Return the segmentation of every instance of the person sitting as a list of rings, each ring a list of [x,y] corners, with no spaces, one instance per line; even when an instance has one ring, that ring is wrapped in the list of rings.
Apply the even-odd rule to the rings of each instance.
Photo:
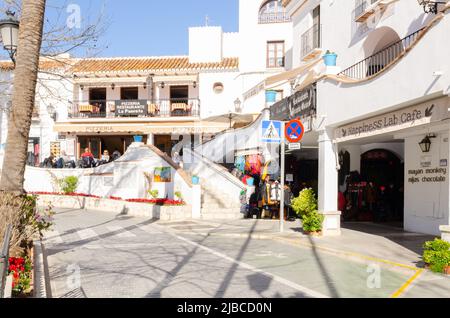
[[[101,157],[100,161],[98,162],[98,166],[106,164],[110,162],[111,158],[110,157],[109,152],[108,150],[104,150],[103,155]]]
[[[56,167],[55,157],[54,156],[52,152],[49,157],[44,160],[43,164],[43,168],[48,168],[52,169],[52,168]]]
[[[112,155],[112,161],[114,161],[118,160],[121,156],[121,154],[119,150],[117,149],[116,148]]]
[[[75,168],[76,166],[75,161],[70,158],[66,153],[64,150],[63,151],[62,149],[60,158],[57,160],[56,164],[56,168],[60,169],[67,168]]]
[[[85,152],[81,155],[82,165],[83,168],[92,168],[95,164],[95,160],[93,155],[90,151],[89,148],[85,148]]]

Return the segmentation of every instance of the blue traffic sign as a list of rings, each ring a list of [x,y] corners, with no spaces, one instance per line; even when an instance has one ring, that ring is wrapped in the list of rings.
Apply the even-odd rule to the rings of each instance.
[[[262,124],[262,142],[269,143],[281,143],[283,136],[282,127],[283,123],[280,121],[263,121]]]

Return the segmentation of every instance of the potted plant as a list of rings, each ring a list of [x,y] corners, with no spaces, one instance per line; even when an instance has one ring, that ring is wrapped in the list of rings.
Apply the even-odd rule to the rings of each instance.
[[[157,190],[150,190],[148,191],[149,193],[153,199],[157,199],[159,195],[159,191]]]
[[[197,175],[193,175],[192,178],[192,184],[195,185],[199,185],[200,183],[200,179]]]
[[[324,62],[326,66],[336,66],[337,64],[337,54],[334,52],[330,52],[332,51],[327,50],[324,56],[323,55]]]
[[[267,90],[266,93],[266,102],[269,103],[275,103],[276,101],[277,92],[273,90]]]
[[[174,193],[175,197],[180,201],[183,201],[183,196],[181,192],[179,191],[178,191]]]
[[[305,233],[314,236],[320,236],[321,234],[324,220],[324,216],[318,213],[320,212],[316,211],[312,212],[312,213],[304,215],[303,218],[302,225],[303,223],[303,229]]]
[[[437,238],[433,241],[429,241],[424,244],[423,260],[428,268],[437,273],[444,273],[450,276],[450,243]]]
[[[300,192],[300,193],[299,197],[293,199],[291,203],[293,209],[300,218],[303,218],[304,215],[310,214],[317,210],[318,206],[316,196],[313,190],[311,189],[305,189]]]
[[[138,143],[142,143],[143,141],[143,136],[136,135],[135,137],[134,135],[134,142]]]

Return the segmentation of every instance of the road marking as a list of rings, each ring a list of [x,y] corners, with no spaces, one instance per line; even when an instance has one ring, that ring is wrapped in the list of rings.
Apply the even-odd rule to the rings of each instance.
[[[297,290],[311,297],[320,298],[330,298],[325,295],[305,287],[290,281],[286,279],[268,272],[262,270],[250,265],[234,259],[226,255],[202,245],[185,238],[177,235],[167,230],[166,233],[178,239],[198,248],[208,252],[216,256],[224,259],[241,267],[254,272],[270,277],[279,283],[280,283]]]
[[[402,286],[395,292],[391,295],[391,298],[397,298],[402,295],[409,286],[416,280],[417,280],[424,271],[423,269],[419,269],[421,270],[417,270],[417,272]]]
[[[358,253],[339,250],[329,248],[312,244],[301,242],[297,240],[294,241],[290,239],[280,238],[274,238],[281,242],[285,242],[291,244],[296,244],[307,247],[322,250],[330,253],[356,257],[359,258],[370,261],[373,261],[407,269],[414,271],[418,271],[418,268],[412,266],[391,261]]]
[[[124,230],[124,228],[120,226],[111,226],[107,227],[108,231],[113,232],[117,232],[117,234],[113,235],[122,238],[132,238],[136,237],[136,235],[128,231]]]
[[[87,240],[98,236],[95,231],[94,231],[91,229],[83,229],[85,230],[81,230],[77,231],[77,233],[82,240]]]

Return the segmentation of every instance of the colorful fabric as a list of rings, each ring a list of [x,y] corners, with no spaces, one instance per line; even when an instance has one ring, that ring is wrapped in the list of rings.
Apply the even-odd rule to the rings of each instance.
[[[236,157],[235,162],[235,166],[239,171],[244,172],[245,170],[246,161],[244,156],[238,156],[240,157]]]

